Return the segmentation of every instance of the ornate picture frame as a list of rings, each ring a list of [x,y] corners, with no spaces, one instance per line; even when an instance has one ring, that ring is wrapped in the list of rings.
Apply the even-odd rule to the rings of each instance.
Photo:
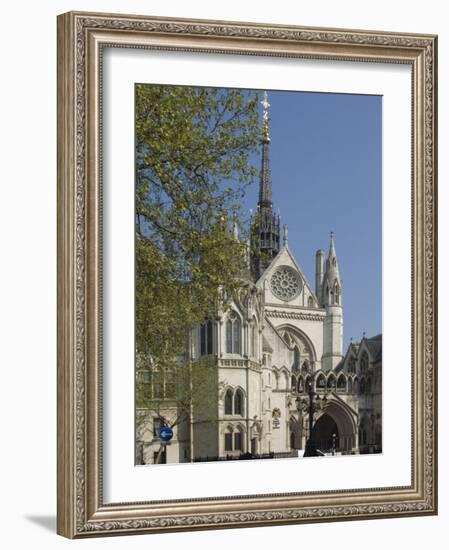
[[[345,520],[430,515],[437,514],[437,136],[437,36],[429,35],[331,29],[245,23],[70,12],[58,17],[58,510],[57,529],[59,534],[71,538],[98,536]],[[400,64],[411,67],[412,106],[411,257],[412,302],[411,319],[411,485],[403,486],[247,495],[243,496],[221,495],[201,499],[153,500],[150,490],[146,502],[104,502],[103,397],[103,274],[102,251],[103,236],[102,79],[102,57],[105,47],[212,54],[337,61]]]

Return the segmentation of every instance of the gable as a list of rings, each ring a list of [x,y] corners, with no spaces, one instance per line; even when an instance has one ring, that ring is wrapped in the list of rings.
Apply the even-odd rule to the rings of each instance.
[[[279,306],[286,306],[309,307],[318,308],[319,304],[316,296],[299,265],[288,246],[284,245],[279,252],[266,269],[257,282],[256,285],[264,290],[265,303],[269,303]],[[291,297],[287,291],[291,289],[293,295]],[[298,286],[296,286],[295,277],[298,277]],[[286,292],[283,293],[284,288]]]

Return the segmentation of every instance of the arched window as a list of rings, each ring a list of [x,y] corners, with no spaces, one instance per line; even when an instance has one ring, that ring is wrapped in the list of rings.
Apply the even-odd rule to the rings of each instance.
[[[327,389],[334,390],[335,390],[336,386],[336,382],[335,375],[331,373],[328,378],[327,383]]]
[[[302,376],[299,376],[298,383],[298,393],[303,393],[304,391],[304,381]]]
[[[224,450],[227,451],[232,451],[233,449],[233,430],[231,426],[227,426],[224,436]]]
[[[323,373],[320,373],[317,379],[316,386],[317,389],[320,390],[324,390],[326,386],[326,379]]]
[[[308,298],[308,307],[311,308],[314,306],[313,299],[310,295]]]
[[[232,336],[233,332],[232,327],[233,327],[232,322],[231,320],[227,320],[226,325],[226,352],[228,353],[232,353]]]
[[[235,312],[231,312],[228,319],[226,323],[226,353],[241,354],[241,322],[239,317]]]
[[[352,393],[353,391],[353,383],[351,378],[348,378],[348,393]]]
[[[250,356],[255,357],[257,356],[257,326],[256,321],[254,318],[253,321],[251,325],[250,334],[251,332],[250,339]]]
[[[241,427],[237,427],[237,428],[234,433],[234,450],[243,452],[243,431]]]
[[[360,360],[360,369],[362,373],[365,373],[368,369],[369,362],[368,355],[365,350],[365,353],[364,351]]]
[[[348,364],[348,372],[353,373],[355,372],[356,368],[356,360],[354,356],[353,356],[349,359]]]
[[[232,408],[233,394],[231,389],[229,389],[226,391],[225,398],[225,414],[230,415],[232,414]]]
[[[358,379],[356,376],[353,380],[353,391],[356,395],[358,393],[359,389],[359,384]]]
[[[244,406],[244,397],[243,392],[239,389],[237,389],[237,390],[234,397],[234,414],[237,415],[243,416]]]
[[[294,357],[293,368],[294,370],[298,370],[300,365],[300,353],[299,349],[297,345],[295,345],[294,348],[293,353],[294,351]]]
[[[209,355],[213,353],[213,324],[210,320],[200,326],[200,355]]]
[[[344,375],[342,374],[341,373],[337,381],[337,390],[342,391],[346,391],[346,379]]]
[[[291,377],[291,388],[292,390],[296,390],[297,381],[295,376],[293,374]]]
[[[336,281],[334,288],[334,302],[335,304],[339,304],[340,302],[340,289],[338,284]]]

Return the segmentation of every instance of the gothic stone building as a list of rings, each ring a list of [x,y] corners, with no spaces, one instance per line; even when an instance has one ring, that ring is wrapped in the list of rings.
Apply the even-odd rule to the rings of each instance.
[[[284,226],[283,245],[280,244],[280,219],[273,211],[272,188],[269,156],[268,105],[265,96],[262,148],[262,166],[257,214],[252,236],[250,265],[252,275],[230,307],[211,321],[193,331],[189,352],[190,360],[194,362],[206,355],[212,358],[216,374],[217,385],[216,397],[209,402],[207,411],[202,411],[174,428],[174,437],[162,456],[162,462],[185,462],[239,457],[243,454],[255,456],[296,456],[304,448],[309,433],[308,416],[303,407],[308,400],[307,391],[310,383],[323,404],[314,417],[313,436],[321,452],[354,453],[381,452],[382,336],[364,337],[359,343],[351,343],[344,355],[343,348],[343,288],[334,240],[332,233],[327,256],[324,250],[317,250],[315,286],[310,285],[289,247],[287,226]],[[137,410],[136,462],[142,464],[154,463],[160,446],[158,432],[162,420],[152,417],[151,411]],[[167,418],[170,412],[170,405],[167,401]]]

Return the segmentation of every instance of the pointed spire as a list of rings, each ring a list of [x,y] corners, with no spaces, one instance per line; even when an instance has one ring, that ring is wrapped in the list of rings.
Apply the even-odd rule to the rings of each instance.
[[[261,104],[263,109],[262,132],[261,144],[262,146],[262,163],[259,187],[259,194],[255,219],[255,224],[253,228],[252,235],[253,241],[255,245],[254,254],[252,258],[252,269],[255,280],[259,279],[266,267],[279,251],[280,233],[280,220],[278,215],[273,212],[272,187],[272,182],[269,153],[270,147],[269,124],[269,118],[268,109],[270,105],[268,101],[268,95],[265,91]]]
[[[342,305],[342,283],[340,278],[337,255],[336,253],[334,241],[334,233],[332,231],[330,237],[330,243],[328,257],[326,261],[326,268],[323,280],[322,289],[322,301],[323,305]]]
[[[287,246],[288,244],[288,225],[286,224],[284,224],[283,229],[283,242],[284,246]]]
[[[269,132],[269,116],[268,109],[270,105],[268,101],[268,95],[266,91],[264,93],[263,101],[262,99],[261,104],[263,108],[263,124],[262,128],[263,132],[263,141],[270,141]]]
[[[270,105],[268,101],[268,97],[267,92],[264,92],[264,98],[261,102],[263,109],[262,138],[262,167],[259,191],[259,206],[272,206],[272,186],[271,171],[269,153],[269,146],[270,142],[269,131],[269,120],[268,109]]]
[[[339,276],[338,263],[337,255],[336,253],[334,241],[334,233],[335,232],[331,231],[330,236],[330,244],[329,251],[326,268],[326,271],[330,272],[334,272],[337,277]]]

